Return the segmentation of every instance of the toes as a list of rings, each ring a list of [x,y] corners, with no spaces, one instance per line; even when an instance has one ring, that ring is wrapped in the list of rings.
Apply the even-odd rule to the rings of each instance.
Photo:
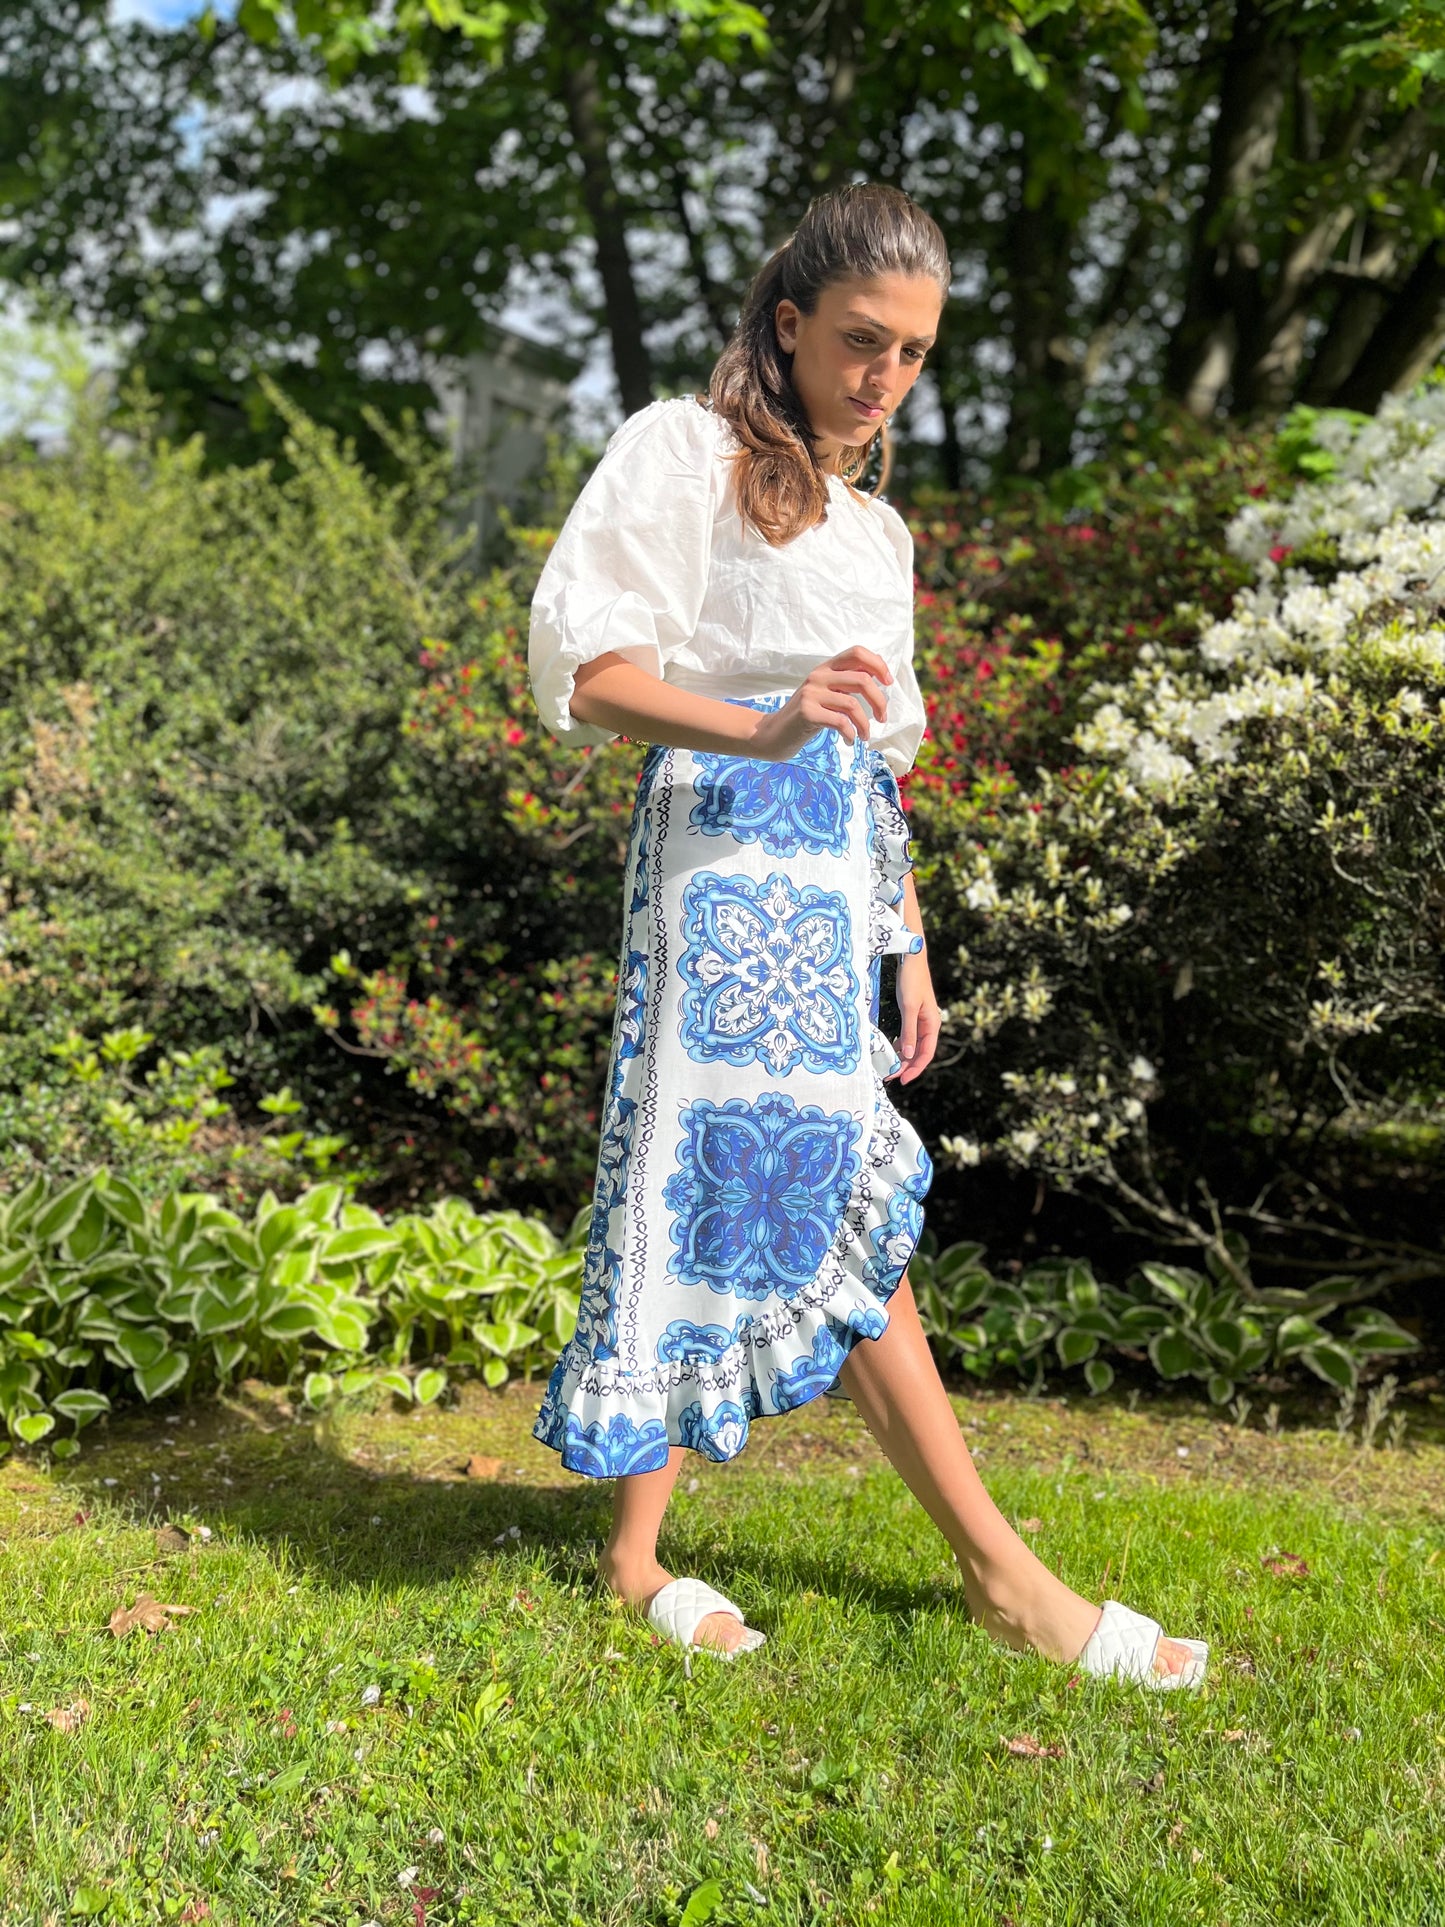
[[[1160,1675],[1177,1675],[1183,1671],[1193,1657],[1191,1649],[1174,1640],[1163,1638],[1158,1641],[1152,1669]]]
[[[711,1646],[726,1651],[735,1650],[742,1638],[743,1627],[736,1617],[730,1613],[714,1612],[701,1620],[693,1636],[695,1644]]]

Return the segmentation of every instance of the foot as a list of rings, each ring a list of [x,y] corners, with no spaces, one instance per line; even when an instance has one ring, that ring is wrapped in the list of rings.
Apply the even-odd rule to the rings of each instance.
[[[1079,1657],[1101,1620],[1102,1608],[1083,1599],[1041,1566],[1027,1590],[998,1579],[985,1587],[966,1586],[972,1617],[994,1637],[1014,1650],[1037,1652],[1067,1665]],[[1189,1646],[1161,1636],[1153,1658],[1153,1671],[1162,1677],[1181,1673],[1194,1657]]]
[[[610,1591],[644,1614],[653,1598],[674,1577],[653,1557],[640,1561],[624,1561],[609,1547],[604,1547],[598,1559],[599,1575]],[[733,1614],[717,1612],[707,1615],[698,1623],[693,1643],[729,1652],[736,1650],[744,1635],[744,1625]]]

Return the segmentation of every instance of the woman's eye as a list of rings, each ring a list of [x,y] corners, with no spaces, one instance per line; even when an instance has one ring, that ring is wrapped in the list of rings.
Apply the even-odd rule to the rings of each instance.
[[[871,346],[875,345],[872,337],[850,332],[846,337],[852,342],[860,346]],[[912,360],[916,362],[922,362],[926,356],[926,351],[908,350],[907,352]]]

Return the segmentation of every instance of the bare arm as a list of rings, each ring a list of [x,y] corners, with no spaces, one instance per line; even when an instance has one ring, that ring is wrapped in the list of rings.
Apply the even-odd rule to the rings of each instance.
[[[919,1077],[933,1059],[941,1029],[941,1012],[932,983],[926,946],[919,952],[899,956],[897,990],[901,1021],[898,1049],[903,1068],[894,1076],[904,1085]],[[904,922],[917,934],[922,935],[922,922],[912,870],[904,877]]]
[[[611,650],[578,667],[569,710],[579,721],[597,724],[634,740],[723,753],[748,745],[762,717],[757,710],[675,688]]]
[[[877,653],[855,645],[808,674],[781,710],[763,712],[674,687],[611,650],[578,666],[569,706],[572,716],[633,739],[721,753],[736,750],[763,760],[788,760],[822,727],[832,727],[849,743],[869,736],[872,718],[887,720],[887,686],[894,674]]]
[[[914,873],[910,868],[903,879],[904,895],[904,920],[910,930],[919,935],[924,936],[922,917],[917,895]],[[927,956],[926,936],[922,953],[913,953]]]

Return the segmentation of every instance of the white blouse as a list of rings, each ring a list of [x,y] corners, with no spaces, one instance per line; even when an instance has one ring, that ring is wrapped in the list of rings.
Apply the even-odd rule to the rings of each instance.
[[[828,477],[833,502],[826,518],[779,549],[741,520],[726,450],[737,445],[730,424],[686,395],[654,402],[622,422],[574,503],[542,570],[531,606],[528,660],[533,695],[540,718],[553,737],[580,745],[613,742],[619,733],[575,718],[569,710],[577,666],[612,650],[671,685],[720,698],[795,690],[806,674],[856,643],[877,652],[891,668],[886,722],[872,716],[868,740],[898,777],[912,767],[927,720],[913,668],[913,541],[903,518],[887,503],[855,494],[839,476]]]

